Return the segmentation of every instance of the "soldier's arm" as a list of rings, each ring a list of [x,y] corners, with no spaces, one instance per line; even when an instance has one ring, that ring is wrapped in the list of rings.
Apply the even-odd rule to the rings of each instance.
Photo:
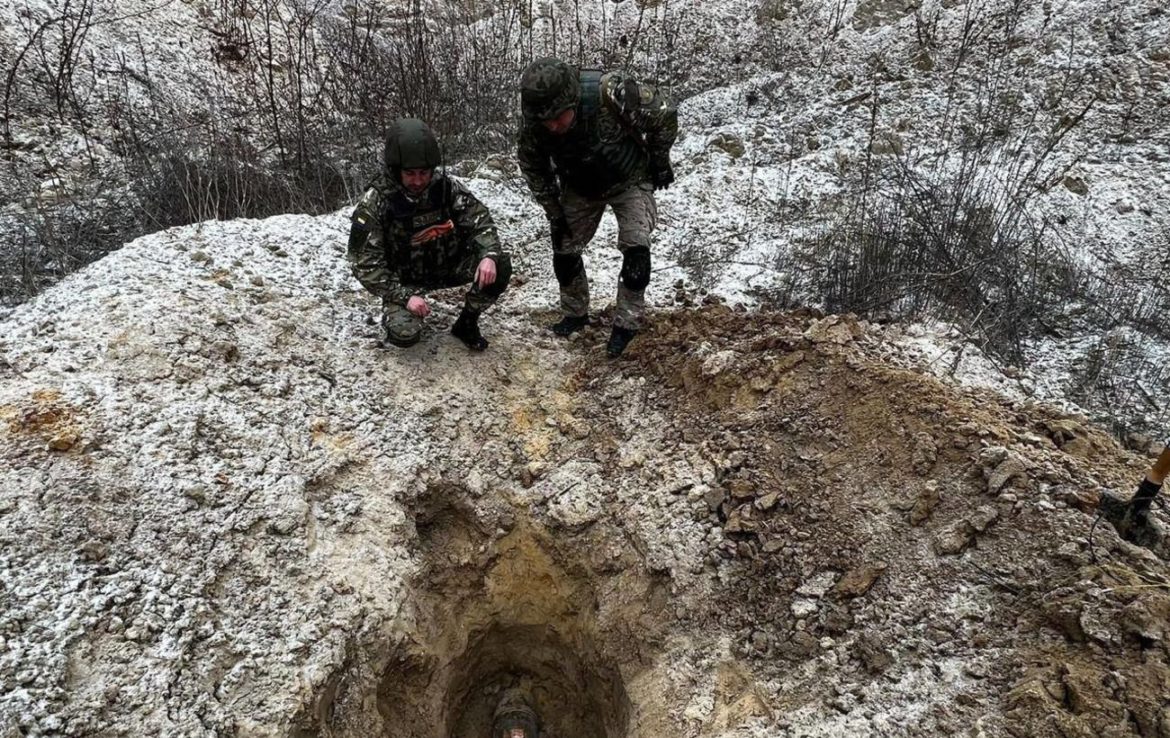
[[[643,83],[631,77],[618,73],[609,73],[602,79],[602,93],[606,102],[617,114],[627,128],[637,132],[642,138],[653,166],[669,166],[669,152],[677,137],[678,127],[677,109],[673,102],[655,86]]]
[[[468,238],[473,246],[479,259],[490,257],[498,261],[502,251],[497,232],[489,211],[463,184],[451,178],[451,211],[461,238]]]
[[[381,196],[376,188],[370,188],[360,200],[351,217],[351,227],[347,253],[353,275],[369,292],[385,300],[405,305],[411,294],[401,284],[397,270],[391,268],[387,262],[384,244],[384,234],[381,222]]]
[[[523,125],[519,137],[518,160],[521,171],[538,204],[542,206],[551,221],[563,214],[560,203],[560,191],[552,165],[550,154],[539,142],[528,125]]]

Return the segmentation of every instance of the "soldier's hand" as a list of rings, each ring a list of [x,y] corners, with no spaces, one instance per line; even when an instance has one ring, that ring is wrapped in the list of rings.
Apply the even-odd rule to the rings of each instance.
[[[559,250],[562,248],[564,241],[571,237],[572,233],[567,218],[563,215],[550,220],[550,232],[552,244],[555,250]]]
[[[654,166],[650,174],[652,183],[655,190],[666,189],[674,180],[674,174],[671,166],[668,161],[659,165]]]
[[[492,284],[496,281],[497,269],[495,261],[490,257],[485,257],[478,264],[475,275],[475,282],[481,290]]]
[[[420,296],[411,296],[406,303],[406,309],[413,314],[419,317],[425,318],[429,315],[431,311],[429,306],[424,298]]]

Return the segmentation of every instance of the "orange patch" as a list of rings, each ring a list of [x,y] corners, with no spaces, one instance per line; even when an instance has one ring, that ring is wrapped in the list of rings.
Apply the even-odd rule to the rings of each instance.
[[[411,244],[416,246],[439,238],[454,230],[455,226],[451,220],[446,221],[424,229],[415,234],[411,240]]]
[[[0,419],[6,423],[8,432],[14,435],[34,436],[42,440],[48,448],[57,451],[67,451],[73,448],[82,437],[76,419],[76,412],[74,408],[63,401],[59,390],[43,389],[32,392],[29,403],[21,406],[8,406],[0,407]]]

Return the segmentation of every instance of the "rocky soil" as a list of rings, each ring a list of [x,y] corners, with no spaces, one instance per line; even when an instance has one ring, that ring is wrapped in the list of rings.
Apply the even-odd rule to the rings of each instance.
[[[1089,513],[1101,488],[1135,485],[1148,459],[1121,450],[1102,431],[1038,405],[948,386],[892,352],[885,328],[842,316],[748,311],[679,286],[654,285],[652,323],[621,361],[604,361],[605,318],[573,342],[556,341],[543,327],[551,315],[530,305],[551,288],[547,268],[532,263],[483,327],[494,343],[484,355],[471,355],[444,332],[458,308],[458,292],[441,294],[425,340],[408,352],[379,349],[370,301],[352,283],[342,259],[343,219],[288,217],[183,228],[138,240],[13,311],[0,333],[0,736],[359,736],[458,737],[479,735],[501,690],[518,685],[533,693],[552,736],[1170,736],[1170,574],[1165,563],[1121,541]],[[595,268],[598,295],[611,293],[616,269]]]

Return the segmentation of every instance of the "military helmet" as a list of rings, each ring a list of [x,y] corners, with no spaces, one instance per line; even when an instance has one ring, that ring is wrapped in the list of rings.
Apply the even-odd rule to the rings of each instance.
[[[576,106],[580,97],[580,83],[577,71],[564,62],[555,58],[547,57],[534,61],[525,70],[520,83],[522,108],[525,118],[534,121],[547,120],[555,117],[567,109]]]
[[[385,165],[387,170],[394,171],[405,169],[433,169],[441,165],[441,151],[434,133],[426,123],[416,118],[399,118],[392,123],[387,136],[385,150]]]
[[[531,706],[532,701],[526,690],[514,687],[505,691],[494,713],[493,719],[492,738],[537,738],[541,736],[539,716]]]

